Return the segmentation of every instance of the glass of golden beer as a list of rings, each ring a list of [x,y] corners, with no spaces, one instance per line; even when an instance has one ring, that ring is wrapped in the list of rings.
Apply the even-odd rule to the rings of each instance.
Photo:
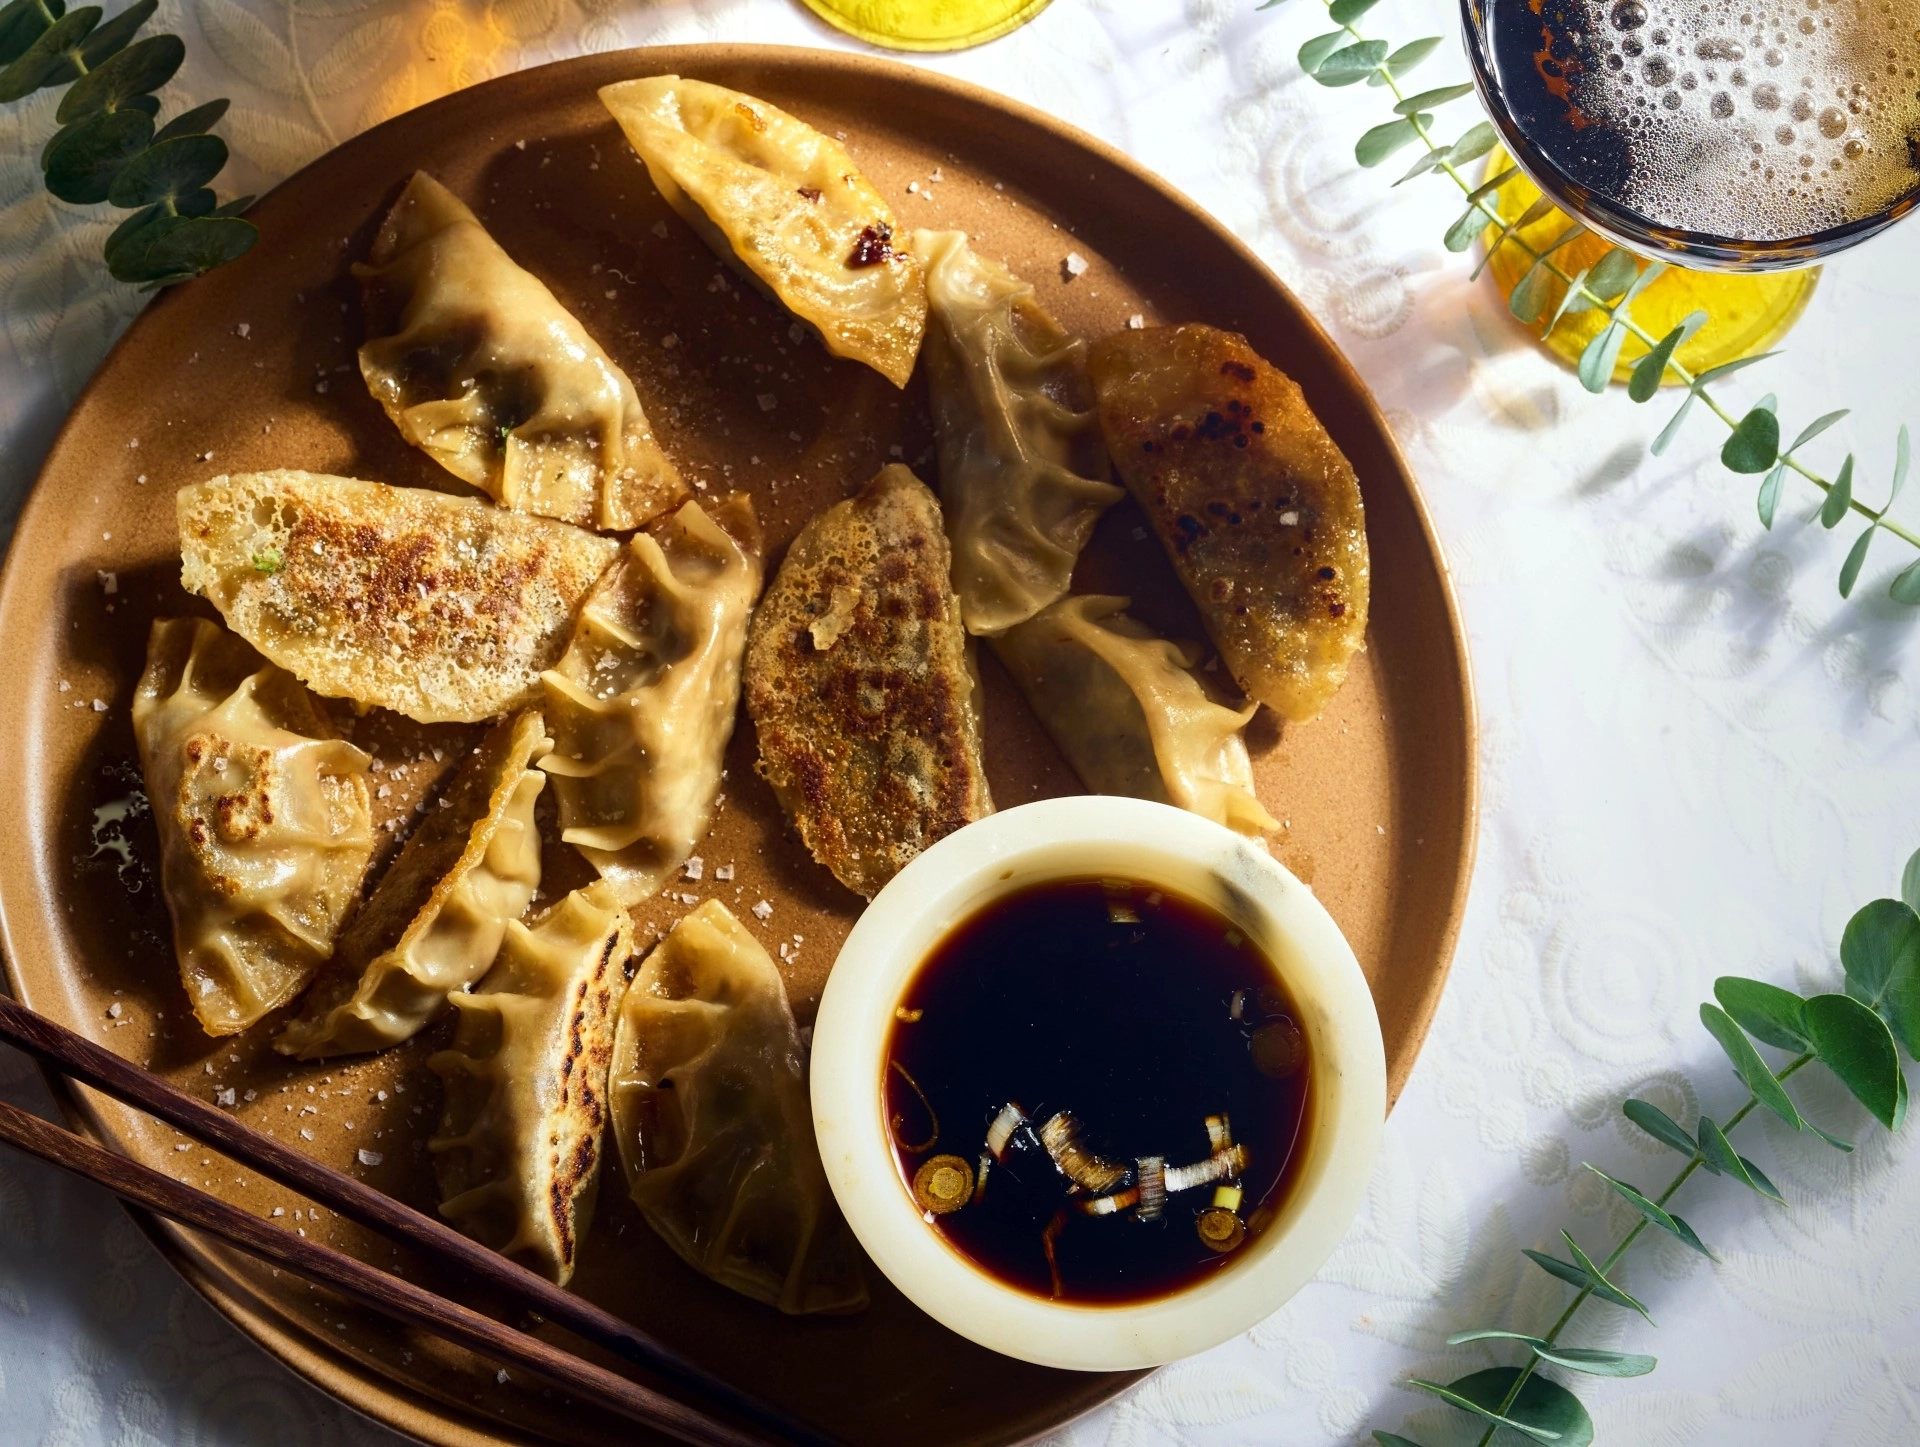
[[[1756,272],[1807,266],[1878,233],[1920,205],[1920,0],[1463,0],[1467,47],[1480,96],[1513,160],[1561,210],[1616,244],[1693,269]]]

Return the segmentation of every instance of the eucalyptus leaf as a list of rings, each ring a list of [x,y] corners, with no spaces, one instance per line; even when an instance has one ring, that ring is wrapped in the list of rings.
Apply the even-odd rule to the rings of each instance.
[[[1904,900],[1883,899],[1870,902],[1851,917],[1842,935],[1840,954],[1846,977],[1846,993],[1877,1011],[1887,1022],[1897,1041],[1914,1057],[1920,1044],[1920,918]]]
[[[208,216],[183,220],[157,237],[146,253],[144,264],[149,284],[164,284],[188,278],[238,259],[252,249],[258,238],[257,227],[241,218]]]
[[[1404,118],[1372,127],[1361,136],[1355,146],[1355,160],[1360,166],[1369,168],[1378,165],[1395,153],[1418,139],[1416,120]],[[1418,125],[1430,124],[1433,117],[1429,114],[1418,117]]]
[[[1787,450],[1789,455],[1819,436],[1850,414],[1850,409],[1840,409],[1821,416],[1807,426],[1796,438],[1792,445]]]
[[[1902,424],[1897,435],[1896,448],[1896,460],[1887,507],[1890,508],[1904,486],[1911,465],[1911,444],[1909,430],[1906,424]]]
[[[80,50],[81,63],[90,71],[121,50],[158,9],[158,0],[139,0],[90,33]]]
[[[1903,900],[1911,910],[1920,913],[1920,850],[1916,850],[1907,862],[1902,876],[1901,895]]]
[[[1734,976],[1722,976],[1714,982],[1714,995],[1726,1013],[1750,1035],[1768,1045],[1798,1053],[1811,1053],[1812,1046],[1805,1022],[1804,1000],[1791,992],[1765,982]]]
[[[1771,470],[1763,481],[1756,499],[1756,506],[1759,519],[1765,528],[1770,530],[1773,525],[1786,472],[1786,464],[1782,462]]]
[[[1739,422],[1723,447],[1720,460],[1731,472],[1756,475],[1773,467],[1779,454],[1780,430],[1778,417],[1771,409],[1756,405]]]
[[[1647,1222],[1664,1231],[1703,1256],[1713,1259],[1713,1254],[1684,1220],[1670,1213],[1632,1186],[1618,1180],[1588,1163],[1586,1168],[1605,1182],[1640,1213]]]
[[[1697,384],[1689,389],[1679,408],[1651,445],[1650,452],[1656,456],[1662,455],[1677,434],[1684,423],[1699,395]]]
[[[1629,397],[1636,402],[1644,402],[1651,399],[1660,388],[1668,365],[1676,349],[1692,337],[1710,319],[1705,311],[1695,311],[1662,338],[1635,366],[1629,385]]]
[[[1466,251],[1489,224],[1486,217],[1477,204],[1471,206],[1450,226],[1442,241],[1448,251],[1458,253]]]
[[[1626,329],[1617,321],[1613,321],[1600,331],[1582,352],[1576,373],[1583,387],[1595,394],[1603,392],[1612,378],[1626,335]]]
[[[1543,1361],[1589,1375],[1617,1378],[1629,1378],[1647,1375],[1657,1368],[1657,1359],[1651,1356],[1595,1349],[1547,1347],[1535,1348],[1535,1354]]]
[[[1920,605],[1920,562],[1915,562],[1904,569],[1894,580],[1889,589],[1889,595],[1894,601],[1908,605]]]
[[[157,35],[132,44],[80,78],[68,89],[56,112],[56,119],[64,124],[98,111],[115,111],[136,97],[147,97],[173,77],[185,58],[185,45],[177,35]]]
[[[1606,253],[1594,266],[1589,274],[1587,285],[1589,290],[1604,301],[1612,301],[1623,296],[1636,280],[1640,271],[1640,260],[1631,253],[1620,248],[1614,248]]]
[[[225,115],[230,103],[227,99],[218,99],[191,109],[172,119],[157,131],[154,138],[155,145],[179,136],[206,133]]]
[[[42,157],[47,190],[57,197],[74,204],[93,204],[108,199],[112,180],[130,159],[142,153],[152,140],[153,122],[143,111],[130,108],[111,112],[97,112],[58,131]]]
[[[1831,530],[1845,517],[1851,506],[1854,458],[1850,453],[1843,462],[1838,476],[1829,489],[1819,514],[1823,527]]]
[[[1554,279],[1549,269],[1537,260],[1522,277],[1509,298],[1509,310],[1515,318],[1526,324],[1538,323],[1545,308],[1550,286]]]
[[[1570,1234],[1564,1228],[1560,1233],[1578,1267],[1587,1274],[1594,1284],[1594,1295],[1600,1299],[1636,1311],[1652,1325],[1652,1319],[1646,1308],[1634,1298],[1609,1280]]]
[[[64,11],[64,0],[46,0],[44,8],[40,0],[10,0],[0,11],[0,67],[9,65],[27,51],[51,24],[48,14],[56,21]]]
[[[1779,352],[1769,352],[1740,358],[1711,368],[1695,377],[1695,386],[1703,386],[1731,375],[1779,355]]]
[[[1471,128],[1451,146],[1451,159],[1458,166],[1478,159],[1492,151],[1498,140],[1497,134],[1491,124],[1483,121]]]
[[[1312,73],[1315,80],[1328,87],[1340,87],[1355,84],[1374,72],[1386,57],[1389,44],[1383,40],[1363,40],[1333,51]]]
[[[1721,1127],[1709,1117],[1702,1115],[1698,1127],[1698,1139],[1703,1162],[1709,1171],[1730,1178],[1779,1203],[1784,1203],[1784,1199],[1776,1187],[1754,1163],[1738,1154],[1731,1145]]]
[[[1632,1098],[1623,1103],[1622,1112],[1629,1120],[1655,1139],[1690,1158],[1700,1153],[1698,1146],[1692,1137],[1663,1111],[1645,1100]]]
[[[64,82],[78,76],[69,52],[81,44],[98,23],[103,10],[97,6],[87,6],[67,13],[39,35],[25,51],[0,72],[0,103],[17,100],[48,84]]]
[[[1542,335],[1543,340],[1551,336],[1561,320],[1570,315],[1577,315],[1592,309],[1594,304],[1586,289],[1586,284],[1591,269],[1578,272],[1565,288],[1561,300]]]
[[[1877,527],[1877,523],[1868,526],[1858,537],[1850,549],[1842,567],[1838,580],[1839,594],[1844,599],[1850,597],[1866,558],[1868,550]]]
[[[1533,1346],[1548,1346],[1545,1338],[1501,1329],[1478,1329],[1451,1334],[1445,1339],[1448,1346],[1462,1345],[1482,1340],[1514,1340]]]
[[[1427,150],[1415,163],[1393,183],[1396,187],[1419,176],[1437,169],[1450,158],[1450,149],[1444,146]]]
[[[184,135],[153,145],[129,163],[114,179],[108,198],[115,206],[134,208],[161,201],[183,192],[203,187],[219,173],[228,159],[228,147],[223,139],[209,134]]]
[[[1405,74],[1423,62],[1445,43],[1443,37],[1426,37],[1411,42],[1394,51],[1387,59],[1386,65],[1397,74]]]
[[[1298,62],[1303,70],[1310,75],[1315,74],[1326,58],[1346,44],[1351,39],[1343,29],[1312,38],[1303,44],[1297,56]]]
[[[1399,102],[1393,108],[1395,115],[1408,116],[1445,104],[1472,93],[1474,87],[1469,83],[1459,83],[1422,92]]]
[[[1333,0],[1328,9],[1330,18],[1337,25],[1350,26],[1367,13],[1377,4],[1379,0]]]
[[[1487,246],[1485,254],[1471,275],[1476,279],[1504,243],[1517,232],[1552,213],[1555,208],[1550,200],[1543,196],[1537,200],[1516,219],[1503,225],[1497,237]],[[1540,253],[1535,253],[1536,260]]]
[[[1817,1056],[1883,1125],[1896,1129],[1900,1114],[1902,1076],[1893,1035],[1885,1021],[1866,1005],[1848,995],[1822,994],[1806,1001],[1807,1028]]]
[[[1477,203],[1494,192],[1519,173],[1518,166],[1509,165],[1487,179],[1468,194],[1468,203]]]
[[[1593,1440],[1594,1428],[1590,1417],[1577,1397],[1554,1381],[1532,1373],[1522,1380],[1519,1368],[1497,1367],[1466,1375],[1444,1386],[1416,1380],[1409,1383],[1487,1421],[1518,1432],[1535,1441],[1567,1447],[1589,1447]],[[1500,1408],[1511,1392],[1515,1398],[1502,1416]]]
[[[1791,1100],[1741,1028],[1727,1012],[1714,1004],[1702,1004],[1699,1011],[1702,1022],[1726,1054],[1736,1074],[1758,1102],[1795,1130],[1802,1129],[1802,1120]]]
[[[1566,1262],[1548,1254],[1525,1248],[1522,1253],[1543,1270],[1603,1301],[1637,1311],[1651,1321],[1643,1306],[1633,1298],[1579,1264]]]

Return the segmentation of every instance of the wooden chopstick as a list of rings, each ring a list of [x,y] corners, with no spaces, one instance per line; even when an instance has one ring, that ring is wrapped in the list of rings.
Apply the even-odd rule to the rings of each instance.
[[[89,1085],[137,1107],[368,1228],[422,1250],[442,1264],[476,1279],[516,1304],[704,1399],[803,1447],[838,1447],[837,1440],[728,1382],[639,1329],[370,1186],[290,1148],[14,1000],[0,994],[0,1037]],[[309,1242],[158,1173],[150,1173],[163,1187],[207,1201],[247,1223],[245,1240],[215,1224],[204,1227],[252,1249],[256,1237],[321,1252],[396,1288],[405,1284],[355,1259]],[[646,1390],[531,1337],[413,1287],[437,1308],[463,1312],[526,1350],[526,1343],[634,1393]],[[68,1163],[71,1152],[49,1153],[10,1133],[5,1138],[66,1168],[80,1170],[118,1193],[125,1173],[144,1169],[116,1154],[101,1152],[113,1168],[104,1176]],[[91,1144],[28,1116],[40,1129],[96,1150]],[[744,1442],[758,1440],[737,1435],[685,1438],[703,1442]],[[648,1397],[684,1415],[689,1409],[651,1392]],[[166,1205],[151,1207],[183,1221],[190,1219]],[[694,1414],[711,1432],[730,1430]],[[472,1349],[497,1357],[501,1352],[484,1344]]]
[[[0,1138],[46,1161],[100,1184],[127,1200],[214,1235],[386,1313],[492,1359],[531,1371],[573,1394],[696,1447],[763,1447],[764,1438],[719,1422],[690,1407],[327,1246],[290,1233],[220,1199],[106,1149],[6,1102],[0,1102]]]

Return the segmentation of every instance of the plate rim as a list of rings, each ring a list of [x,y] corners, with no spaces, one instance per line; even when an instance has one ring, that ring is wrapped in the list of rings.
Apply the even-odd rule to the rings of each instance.
[[[564,83],[562,72],[627,61],[638,75],[700,65],[817,67],[856,72],[941,93],[948,99],[996,110],[1116,170],[1198,221],[1285,301],[1331,362],[1335,383],[1357,400],[1405,483],[1407,498],[1436,575],[1460,706],[1460,846],[1438,942],[1439,960],[1408,1011],[1410,1046],[1403,1061],[1388,1060],[1387,1107],[1390,1115],[1423,1048],[1454,962],[1477,856],[1479,825],[1479,717],[1469,650],[1452,570],[1415,473],[1370,388],[1312,311],[1260,256],[1210,210],[1120,148],[1056,116],[985,86],[890,57],[818,46],[719,42],[637,47],[565,57],[489,79],[397,115],[324,152],[260,196],[263,203],[348,152],[374,145],[393,129],[413,125],[436,108],[467,103],[477,94]],[[476,1430],[437,1398],[375,1370],[344,1363],[309,1330],[283,1322],[249,1293],[236,1291],[207,1241],[192,1230],[128,1206],[135,1223],[187,1285],[269,1356],[354,1412],[413,1440],[455,1447],[525,1440],[503,1436],[504,1425]],[[16,610],[22,570],[17,540],[51,503],[40,486],[77,431],[80,415],[112,362],[165,312],[164,292],[139,313],[105,353],[60,423],[17,514],[0,569],[0,619]],[[90,1093],[43,1065],[40,1070],[68,1126],[109,1144]],[[1100,1373],[1100,1388],[1038,1433],[1005,1446],[1034,1442],[1130,1391],[1152,1371]],[[21,999],[12,918],[0,894],[0,959],[10,993]],[[423,1435],[421,1427],[446,1428],[459,1435]]]

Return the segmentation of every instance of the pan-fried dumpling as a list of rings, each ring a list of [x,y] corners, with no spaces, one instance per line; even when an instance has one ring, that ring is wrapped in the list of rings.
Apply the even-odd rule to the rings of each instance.
[[[1253,837],[1278,827],[1254,794],[1250,760],[1241,733],[1257,706],[1238,712],[1213,701],[1190,671],[1196,654],[1158,636],[1124,612],[1128,599],[1073,595],[995,639],[995,649],[1079,777],[1095,793],[1127,795],[1179,806]]]
[[[927,297],[921,266],[910,254],[893,246],[895,224],[890,208],[839,143],[761,99],[711,84],[666,74],[607,86],[598,93],[643,161],[660,193],[718,254],[732,261],[820,334],[830,353],[866,363],[898,386],[906,385],[926,327]]]
[[[686,916],[645,959],[621,1008],[610,1078],[611,1110],[616,1141],[633,1199],[654,1229],[692,1266],[724,1286],[790,1313],[850,1312],[865,1308],[867,1297],[859,1254],[825,1179],[814,1135],[802,1049],[780,975],[760,944],[719,901],[710,899]]]
[[[580,1239],[591,1222],[600,1166],[608,1076],[617,1009],[627,987],[633,942],[633,925],[624,910],[595,902],[576,890],[531,928],[511,922],[495,963],[471,993],[455,990],[449,997],[459,1016],[452,1047],[431,1056],[427,1063],[446,1085],[439,1131],[429,1142],[442,1197],[441,1214],[468,1236],[563,1285],[572,1275]]]
[[[245,1029],[298,994],[333,952],[336,934],[354,899],[373,850],[366,753],[337,738],[312,696],[297,680],[211,621],[184,619],[157,620],[151,629],[147,665],[135,693],[132,714],[148,794],[160,839],[163,883],[181,976],[196,1016],[208,1035],[227,1035]]]
[[[1364,646],[1371,576],[1363,504],[1355,471],[1307,404],[1299,385],[1255,352],[1244,336],[1201,325],[1120,331],[1093,344],[1088,360],[1103,430],[1116,467],[1155,529],[1230,672],[1247,694],[1293,722],[1315,718],[1344,681],[1352,656]]]
[[[542,864],[533,808],[546,779],[532,764],[550,746],[539,711],[530,710],[494,726],[454,773],[339,942],[336,958],[274,1043],[280,1053],[311,1059],[383,1049],[407,1040],[440,1012],[450,991],[468,988],[491,966],[508,924],[523,915],[539,885]]]
[[[619,542],[550,520],[508,512],[480,500],[295,470],[219,477],[184,488],[176,495],[184,587],[210,599],[237,633],[320,694],[385,707],[422,722],[479,722],[539,700],[539,675],[565,651],[579,603],[620,550]]]
[[[627,552],[589,596],[567,654],[543,678],[554,748],[540,764],[552,781],[564,835],[603,875],[606,896],[628,906],[651,896],[685,863],[709,825],[738,705],[747,619],[761,582],[761,538],[751,501],[735,494],[709,513],[688,501],[669,519],[632,538]]]
[[[953,555],[953,579],[969,633],[992,635],[1023,621],[1066,594],[1075,563],[1103,510],[1125,494],[1112,484],[1085,368],[1085,343],[1069,337],[1037,301],[1032,287],[972,250],[964,232],[918,231],[911,245],[926,266],[932,321],[926,352],[939,449],[939,489]]]
[[[515,263],[460,200],[426,172],[418,172],[397,200],[373,244],[368,264],[353,267],[363,284],[369,338],[358,354],[366,385],[405,437],[456,476],[486,492],[505,507],[602,529],[625,530],[639,526],[689,495],[685,482],[657,444],[631,380],[538,279]]]

